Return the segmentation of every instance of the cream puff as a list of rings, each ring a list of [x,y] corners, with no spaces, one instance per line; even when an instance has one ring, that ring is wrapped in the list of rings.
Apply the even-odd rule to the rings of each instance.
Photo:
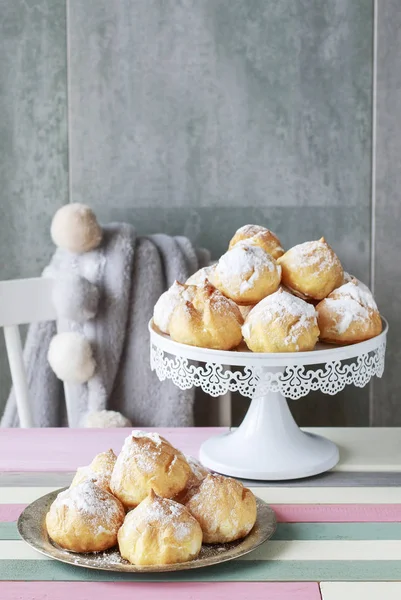
[[[216,268],[216,264],[214,264],[209,266],[201,268],[188,278],[185,285],[190,285],[203,286],[207,281],[213,284],[213,280],[215,268]]]
[[[343,269],[340,261],[335,253],[327,243],[323,237],[320,240],[303,243],[293,247],[277,260],[282,269],[282,280],[283,284],[296,294],[302,297],[306,297],[317,300],[325,298],[328,294],[342,283],[343,279]]]
[[[185,505],[189,511],[199,523],[202,529],[204,543],[226,543],[245,537],[251,530],[256,522],[257,512],[256,499],[250,490],[237,480],[219,475],[210,474],[196,487],[189,490]]]
[[[382,330],[382,321],[376,304],[371,293],[364,284],[360,285],[357,280],[353,280],[332,291],[328,297],[321,301],[316,307],[321,340],[332,344],[351,344],[367,340],[380,334]]]
[[[319,337],[319,330],[317,322],[317,313],[312,305],[281,289],[260,302],[249,314],[242,329],[243,335],[248,348],[254,352],[292,352],[313,350]]]
[[[258,225],[246,225],[237,230],[230,242],[229,249],[231,249],[239,242],[244,241],[261,247],[269,254],[276,259],[283,255],[284,251],[280,241],[276,235],[266,228]]]
[[[125,516],[125,510],[119,500],[90,480],[85,481],[60,493],[52,504],[46,516],[46,525],[49,537],[61,547],[73,552],[85,553],[103,551],[116,545],[118,531],[123,523]]]
[[[149,433],[134,430],[126,439],[122,449],[117,459],[111,476],[110,487],[111,491],[123,504],[128,509],[133,508],[145,499],[152,488],[156,494],[171,499],[185,488],[192,473],[191,469],[181,452],[174,448],[167,440],[155,433]]]
[[[128,513],[122,526],[118,533],[118,542],[121,556],[134,565],[162,565],[180,563],[192,560],[198,556],[202,545],[202,531],[198,522],[183,505],[171,500],[159,497],[151,490],[148,496],[140,503],[138,507]]]
[[[177,306],[191,300],[194,296],[196,292],[196,287],[194,286],[182,284],[176,280],[169,289],[161,295],[154,307],[153,318],[153,322],[163,333],[168,334],[170,333],[169,327],[172,314]]]
[[[281,277],[281,268],[272,256],[265,252],[261,247],[245,242],[239,242],[224,254],[217,263],[214,275],[214,285],[224,294],[238,304],[245,305],[257,304],[261,300],[278,289]]]
[[[189,345],[221,350],[229,350],[239,345],[242,339],[241,327],[243,320],[237,305],[218,291],[214,286],[208,282],[203,286],[195,286],[196,292],[191,300],[177,306],[172,313],[169,326],[170,336],[174,341]]]
[[[110,481],[112,472],[117,458],[112,449],[111,449],[106,452],[101,453],[96,456],[88,466],[78,468],[71,484],[71,487],[78,485],[84,481],[89,479],[95,483],[95,484],[109,492],[110,492]]]

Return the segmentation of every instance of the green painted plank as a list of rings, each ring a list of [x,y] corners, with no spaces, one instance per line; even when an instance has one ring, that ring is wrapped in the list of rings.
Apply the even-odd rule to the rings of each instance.
[[[0,580],[23,581],[33,581],[37,580],[48,581],[139,581],[155,582],[178,581],[315,581],[396,581],[401,580],[401,566],[400,561],[240,561],[233,561],[207,568],[157,575],[116,573],[79,568],[56,561],[12,560],[0,560]]]
[[[279,523],[273,539],[285,541],[290,540],[397,540],[401,540],[401,523]]]
[[[282,541],[295,540],[401,540],[401,523],[279,523],[273,539]],[[15,540],[20,539],[15,522],[0,522],[0,540]]]
[[[0,522],[0,540],[16,540],[20,539],[20,536],[17,530],[17,524],[14,522]]]

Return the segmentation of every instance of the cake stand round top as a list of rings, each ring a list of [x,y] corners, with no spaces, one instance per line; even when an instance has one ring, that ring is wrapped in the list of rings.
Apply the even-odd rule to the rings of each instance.
[[[319,342],[314,350],[305,352],[279,353],[255,353],[247,349],[244,342],[237,350],[225,351],[191,346],[174,341],[167,335],[159,331],[151,319],[149,323],[151,342],[161,350],[167,353],[191,360],[225,365],[240,366],[269,367],[286,367],[290,365],[309,365],[320,364],[335,361],[342,361],[360,356],[376,350],[385,345],[388,329],[388,322],[382,317],[383,325],[382,333],[366,341],[344,346],[338,346]]]
[[[224,474],[248,479],[269,480],[281,480],[312,476],[332,468],[338,462],[339,454],[337,447],[331,442],[319,436],[308,434],[298,428],[289,410],[286,398],[295,400],[317,390],[333,396],[349,385],[365,386],[373,376],[381,377],[383,372],[388,324],[383,318],[383,330],[381,334],[367,341],[347,346],[339,346],[318,344],[314,350],[308,352],[288,353],[254,353],[243,348],[232,351],[222,351],[195,347],[175,342],[168,336],[159,332],[151,320],[149,324],[150,336],[151,366],[160,380],[170,380],[181,389],[200,388],[206,393],[215,397],[235,391],[252,400],[243,423],[237,428],[205,441],[200,450],[200,459],[208,468]]]

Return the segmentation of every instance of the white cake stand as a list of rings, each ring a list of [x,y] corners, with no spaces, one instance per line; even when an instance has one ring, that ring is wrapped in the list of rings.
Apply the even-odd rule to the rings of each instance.
[[[318,344],[315,350],[309,352],[265,354],[246,351],[222,351],[199,348],[178,343],[161,333],[150,320],[149,326],[151,342],[151,366],[160,380],[171,379],[181,390],[199,386],[206,393],[216,397],[231,391],[237,391],[253,400],[244,419],[238,428],[208,439],[200,448],[200,459],[205,466],[220,473],[236,477],[261,480],[282,480],[306,477],[327,471],[338,463],[339,451],[335,444],[323,437],[303,432],[296,424],[289,409],[286,398],[298,399],[308,394],[312,390],[320,390],[324,393],[334,395],[350,384],[363,388],[374,375],[381,377],[383,372],[388,324],[383,320],[383,330],[380,335],[368,341],[345,347]]]

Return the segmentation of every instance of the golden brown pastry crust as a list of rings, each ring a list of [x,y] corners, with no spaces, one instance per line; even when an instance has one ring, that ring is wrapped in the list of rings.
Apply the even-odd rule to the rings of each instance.
[[[196,293],[196,286],[183,284],[177,281],[175,281],[169,289],[161,295],[154,307],[153,316],[153,322],[159,330],[166,334],[170,334],[170,323],[172,315],[176,307],[184,304],[188,301],[191,301]]]
[[[216,268],[216,264],[214,264],[209,266],[201,268],[188,278],[185,285],[191,285],[202,286],[209,282],[213,285],[213,280],[215,268]]]
[[[156,495],[151,491],[148,497],[136,508],[129,512],[118,534],[118,540],[121,556],[134,565],[162,565],[179,563],[189,561],[197,557],[200,551],[202,543],[202,531],[200,525],[184,506],[172,500],[162,498]]]
[[[229,350],[236,347],[242,341],[241,327],[243,320],[237,305],[229,299],[224,296],[213,286],[207,281],[206,285],[196,287],[196,292],[192,300],[176,307],[171,317],[170,324],[170,336],[175,341],[194,346],[223,350]]]
[[[112,472],[117,458],[112,449],[107,450],[109,451],[98,454],[88,466],[78,468],[70,487],[74,487],[86,480],[90,479],[100,487],[110,492],[110,481]]]
[[[252,529],[256,521],[257,512],[256,499],[250,490],[246,488],[239,482],[231,478],[210,474],[196,487],[189,490],[185,505],[201,526],[203,533],[203,539],[205,543],[227,543],[245,537]]]
[[[215,286],[225,295],[241,305],[251,305],[256,304],[261,300],[278,289],[281,277],[281,269],[273,257],[265,252],[261,247],[244,242],[239,242],[222,256],[217,264],[214,275]]]
[[[323,238],[317,241],[308,242],[295,246],[286,252],[278,261],[282,268],[282,280],[283,284],[296,294],[303,295],[318,300],[325,298],[330,292],[341,284],[343,280],[343,269],[339,260],[335,253]]]
[[[244,322],[251,311],[256,306],[258,306],[255,304],[253,305],[238,305],[238,307],[242,316],[244,320]]]
[[[155,433],[147,433],[134,430],[131,435],[127,437],[114,467],[110,484],[111,491],[123,504],[128,509],[136,506],[145,499],[152,488],[161,497],[172,498],[185,488],[192,473],[191,469],[181,452],[176,449],[166,440]]]
[[[313,350],[319,335],[316,312],[313,306],[281,289],[260,302],[249,314],[242,329],[245,341],[249,349],[255,352],[292,352]]]
[[[49,536],[60,546],[70,551],[82,553],[103,551],[116,545],[117,541],[117,533],[125,518],[125,511],[119,500],[90,480],[85,481],[59,494],[51,506],[46,516],[46,525]]]
[[[357,280],[353,279],[335,290],[317,305],[318,321],[320,332],[320,339],[325,342],[342,345],[352,344],[364,341],[380,334],[382,330],[382,321],[372,294],[364,284],[360,285]]]
[[[192,457],[187,455],[184,455],[191,469],[192,473],[184,490],[183,490],[173,499],[180,503],[183,503],[190,489],[194,487],[198,486],[205,477],[210,474],[210,471],[199,462],[199,461]]]
[[[279,238],[271,231],[264,227],[256,225],[246,225],[237,230],[230,242],[229,249],[231,249],[239,242],[244,241],[261,247],[269,254],[276,259],[283,255],[284,251],[281,245]]]

